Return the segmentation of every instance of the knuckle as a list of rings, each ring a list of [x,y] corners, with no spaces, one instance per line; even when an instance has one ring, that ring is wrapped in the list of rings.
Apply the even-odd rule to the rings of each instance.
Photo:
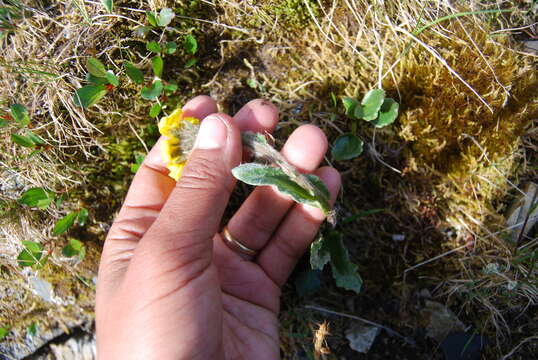
[[[221,189],[224,185],[230,192],[233,185],[225,172],[223,164],[221,162],[223,158],[213,158],[203,154],[197,154],[197,156],[192,157],[188,162],[179,181],[178,181],[176,186],[183,188],[202,190],[214,190]]]

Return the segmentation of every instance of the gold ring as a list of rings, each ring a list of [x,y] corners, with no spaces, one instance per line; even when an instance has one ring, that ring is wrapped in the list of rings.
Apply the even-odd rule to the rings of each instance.
[[[222,238],[225,244],[232,250],[241,255],[245,258],[251,260],[258,254],[258,251],[251,249],[243,244],[234,237],[229,231],[228,227],[226,225],[222,231]]]

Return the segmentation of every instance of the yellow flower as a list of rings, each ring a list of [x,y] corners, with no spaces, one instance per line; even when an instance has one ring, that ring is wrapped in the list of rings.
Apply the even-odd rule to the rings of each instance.
[[[161,148],[161,153],[163,160],[170,171],[168,175],[177,181],[180,177],[186,162],[189,154],[193,147],[199,127],[200,120],[192,117],[184,117],[180,107],[170,115],[161,119],[159,123],[159,130],[162,135],[166,137]]]

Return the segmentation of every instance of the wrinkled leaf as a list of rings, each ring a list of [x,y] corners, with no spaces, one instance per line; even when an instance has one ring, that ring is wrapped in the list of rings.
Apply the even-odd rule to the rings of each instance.
[[[338,137],[335,141],[331,151],[332,156],[334,160],[338,161],[349,160],[354,158],[358,156],[362,153],[363,149],[363,141],[355,135],[351,134],[346,134]]]
[[[30,336],[34,337],[37,333],[37,324],[35,321],[31,323],[29,327],[28,325],[27,331]]]
[[[138,84],[142,84],[144,79],[144,77],[142,71],[135,67],[132,63],[128,62],[126,62],[124,66],[126,71],[127,76],[135,83]]]
[[[295,182],[279,168],[269,166],[255,163],[247,163],[238,166],[232,169],[232,174],[238,179],[250,185],[261,186],[275,186],[280,192],[293,198],[294,201],[316,207],[321,209],[327,214],[331,209],[324,199],[320,199]],[[315,175],[307,175],[306,177],[311,184],[317,188],[326,196],[328,191],[324,184]]]
[[[105,85],[88,85],[78,89],[73,97],[74,104],[78,106],[82,106],[83,108],[87,108],[93,105],[98,102],[101,98],[105,96],[107,92]]]
[[[106,69],[103,63],[99,60],[95,58],[92,57],[87,59],[86,65],[88,72],[92,75],[96,77],[102,77],[100,78],[106,77]]]
[[[189,34],[185,38],[184,48],[186,52],[193,55],[197,52],[198,46],[198,45],[197,41],[195,37]]]
[[[53,231],[53,235],[60,235],[66,232],[73,226],[78,215],[78,212],[74,211],[76,212],[71,212],[65,216],[60,219],[55,225]]]
[[[27,110],[23,105],[19,104],[12,104],[10,107],[10,112],[12,117],[19,125],[19,126],[23,127],[27,126],[30,122],[30,118]]]
[[[189,68],[193,66],[197,63],[198,59],[196,58],[192,58],[188,60],[185,64],[185,68]]]
[[[146,48],[147,50],[158,54],[159,52],[160,54],[161,49],[160,44],[155,41],[151,41],[146,44]]]
[[[157,26],[157,16],[155,12],[151,11],[147,11],[146,13],[149,24],[155,27]]]
[[[32,188],[24,192],[18,200],[17,199],[18,203],[31,207],[37,207],[41,209],[45,209],[54,201],[55,197],[54,193],[51,192],[40,187],[35,187],[37,188]]]
[[[170,23],[173,19],[175,16],[175,14],[173,10],[169,8],[162,8],[157,19],[157,24],[161,27],[165,27],[170,24]]]
[[[161,105],[158,103],[156,103],[152,105],[149,112],[149,116],[152,117],[156,117],[160,114],[161,110]]]
[[[177,43],[173,41],[170,41],[165,44],[165,50],[164,50],[166,54],[172,54],[176,52],[177,48]]]
[[[115,87],[119,86],[119,80],[117,76],[111,71],[107,71],[106,74],[106,78],[109,84],[113,85]]]
[[[86,249],[83,243],[76,239],[70,239],[68,244],[62,248],[62,254],[67,257],[71,257],[78,256],[82,261],[84,258],[86,253]]]
[[[321,233],[316,240],[311,244],[310,251],[310,264],[312,269],[318,270],[322,270],[326,264],[330,261],[330,255],[329,250],[324,239],[324,237]]]
[[[380,128],[392,124],[398,116],[399,103],[391,98],[386,98],[383,103],[380,109],[378,114],[378,118],[371,122],[377,127]]]
[[[321,280],[320,276],[322,271],[316,270],[308,270],[299,274],[295,280],[295,286],[297,291],[300,296],[309,296],[314,294],[320,289],[321,285]]]
[[[348,97],[343,97],[342,101],[345,111],[346,116],[351,117],[349,118],[354,118],[354,115],[355,109],[358,105],[360,108],[359,102],[355,99]]]
[[[42,258],[43,252],[43,246],[37,242],[29,241],[22,241],[24,248],[19,254],[17,258],[19,266],[23,267],[32,266],[40,263],[40,259]]]
[[[113,0],[101,0],[101,2],[105,8],[109,13],[112,13],[113,5]]]
[[[385,95],[385,91],[382,89],[373,89],[368,92],[364,97],[361,102],[362,108],[362,114],[361,118],[367,121],[371,121],[376,119],[378,115],[380,109],[384,101]]]
[[[141,91],[141,96],[143,99],[150,100],[154,100],[160,96],[163,90],[163,86],[162,81],[158,80],[157,80],[149,87],[143,87]]]
[[[164,65],[163,60],[160,56],[156,56],[152,58],[152,68],[155,75],[157,77],[161,78],[162,76],[163,67]]]
[[[108,83],[108,81],[106,77],[96,77],[89,73],[86,74],[86,79],[90,84],[95,85],[104,85]]]
[[[362,286],[362,280],[357,270],[357,266],[350,261],[348,251],[343,243],[342,234],[333,231],[326,239],[328,248],[330,253],[332,273],[337,285],[339,287],[359,293]]]
[[[16,134],[11,134],[11,140],[15,143],[21,146],[25,147],[34,148],[35,146],[34,141],[33,143],[32,139],[27,136],[20,135]]]

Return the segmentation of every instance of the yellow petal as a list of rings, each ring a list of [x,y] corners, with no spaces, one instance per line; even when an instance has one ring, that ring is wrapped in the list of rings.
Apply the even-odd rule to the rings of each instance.
[[[181,176],[182,171],[185,165],[184,163],[177,164],[175,163],[169,163],[167,166],[167,167],[170,171],[168,175],[177,181]]]

